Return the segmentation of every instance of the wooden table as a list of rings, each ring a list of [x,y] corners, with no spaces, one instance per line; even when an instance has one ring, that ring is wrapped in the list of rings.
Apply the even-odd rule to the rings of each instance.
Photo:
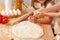
[[[44,36],[42,38],[45,40],[55,40],[54,37],[51,26],[52,25],[44,24],[43,23],[42,27],[44,31]]]
[[[41,39],[33,39],[33,40],[54,40],[54,36],[51,28],[51,25],[48,25],[48,24],[42,24],[41,26],[42,26],[43,30],[44,30],[44,34]],[[17,40],[17,38],[13,36],[13,34],[11,32],[9,32],[11,26],[12,27],[13,26],[3,25],[3,24],[0,24],[0,29],[4,28],[7,29],[8,32],[10,33],[8,33],[6,34],[6,33],[2,33],[2,32],[6,30],[0,31],[2,33],[2,36],[0,36],[0,40],[10,40],[12,37],[14,39]],[[25,40],[30,40],[30,39],[25,39]],[[21,40],[24,40],[24,39],[21,39]],[[20,40],[19,38],[18,40]],[[8,37],[8,36],[10,36]],[[1,34],[0,34],[1,35]],[[1,37],[2,37],[2,38]],[[16,38],[16,39],[15,38]],[[32,39],[31,40],[32,40]]]
[[[13,26],[9,25],[0,24],[0,30],[1,28],[0,33],[0,40],[11,40],[12,37],[14,40],[54,40],[54,36],[52,30],[51,25],[47,24],[43,24],[41,25],[44,31],[44,34],[41,39],[19,39],[12,34],[10,30],[9,32],[10,28]],[[2,7],[0,7],[0,10],[5,9]],[[6,33],[2,31],[6,31],[4,30],[8,31],[7,33]],[[3,30],[3,28],[4,28],[4,29]]]

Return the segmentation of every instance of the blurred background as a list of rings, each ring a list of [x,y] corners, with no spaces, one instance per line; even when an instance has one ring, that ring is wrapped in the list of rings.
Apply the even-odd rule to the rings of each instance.
[[[0,0],[0,5],[3,6],[4,6],[5,0]],[[15,4],[15,0],[13,0],[13,4],[11,5],[14,5]]]
[[[23,2],[29,6],[31,6],[31,4],[32,0],[23,0]],[[3,6],[4,6],[4,1],[6,0],[0,0],[0,5]],[[60,0],[54,0],[55,4],[56,3],[60,2]],[[13,0],[13,4],[12,5],[16,4],[15,3],[15,0]]]

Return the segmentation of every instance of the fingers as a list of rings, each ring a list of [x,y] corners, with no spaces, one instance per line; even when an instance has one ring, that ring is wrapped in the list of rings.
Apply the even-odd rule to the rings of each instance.
[[[36,10],[32,13],[34,13],[33,16],[38,17],[39,17],[39,10]]]
[[[32,13],[34,13],[34,15],[40,13],[38,12],[40,11],[36,10]]]
[[[36,19],[37,20],[34,16],[29,16],[28,20],[31,22],[36,23]]]
[[[32,13],[34,13],[33,16],[37,17],[35,18],[40,18],[46,15],[44,13],[46,12],[41,11],[40,13],[40,9],[36,10]]]

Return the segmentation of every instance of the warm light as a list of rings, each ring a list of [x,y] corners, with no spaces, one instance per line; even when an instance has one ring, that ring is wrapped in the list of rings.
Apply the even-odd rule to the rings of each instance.
[[[16,9],[18,9],[22,10],[22,0],[16,0]]]

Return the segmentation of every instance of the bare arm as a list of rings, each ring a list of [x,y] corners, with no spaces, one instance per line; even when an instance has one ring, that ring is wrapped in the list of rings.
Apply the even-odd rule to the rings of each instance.
[[[30,16],[28,19],[29,21],[34,23],[38,23],[41,24],[39,23],[44,24],[50,24],[52,20],[52,18],[50,17],[45,17],[37,19],[33,16]]]
[[[51,7],[47,8],[44,9],[39,12],[50,12],[60,10],[60,3],[57,4]]]
[[[52,17],[60,17],[60,13],[44,13],[44,15]]]
[[[52,18],[48,17],[44,18],[46,17],[38,19],[37,18],[37,23],[46,24],[50,24],[52,20]]]

